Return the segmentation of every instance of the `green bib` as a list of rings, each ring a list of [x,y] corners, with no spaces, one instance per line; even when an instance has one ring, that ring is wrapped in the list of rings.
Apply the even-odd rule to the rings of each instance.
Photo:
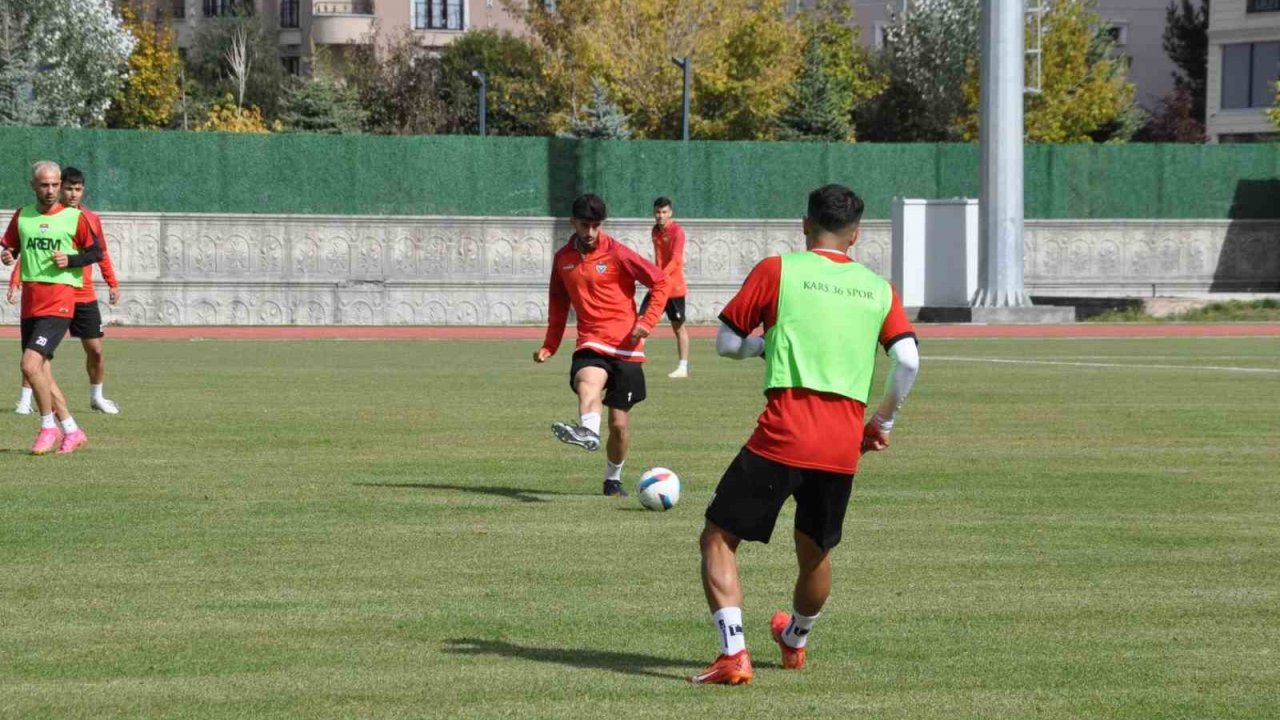
[[[765,389],[795,387],[836,394],[866,403],[870,393],[880,330],[892,304],[892,291],[888,282],[861,264],[834,262],[818,253],[805,251],[783,255],[776,322],[765,335],[766,358]]]
[[[83,268],[57,268],[52,255],[56,252],[62,252],[69,256],[79,255],[80,251],[74,241],[81,214],[78,209],[66,208],[54,215],[42,215],[35,206],[28,206],[21,209],[18,220],[18,231],[20,247],[21,279],[23,283],[41,283],[64,284],[79,288],[83,287]]]

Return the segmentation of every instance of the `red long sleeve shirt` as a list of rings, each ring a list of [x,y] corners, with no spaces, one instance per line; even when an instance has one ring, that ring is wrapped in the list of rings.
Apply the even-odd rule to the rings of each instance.
[[[102,258],[96,265],[100,267],[104,279],[110,288],[119,288],[119,283],[110,258],[107,245],[99,216],[95,213],[82,206],[80,210],[93,233],[101,242]],[[75,303],[80,304],[97,302],[96,292],[93,285],[93,274],[94,264],[83,267],[83,284],[81,288],[75,290]],[[9,282],[9,287],[18,288],[21,283],[20,275],[21,259],[15,262]]]
[[[77,289],[69,285],[54,283],[33,282],[22,285],[21,318],[52,316],[57,317],[73,317]],[[82,212],[73,241],[80,249],[89,248],[102,241]],[[15,214],[0,240],[0,245],[15,251],[20,251],[18,228],[19,209]],[[64,205],[56,204],[45,215],[54,215],[65,209]],[[15,263],[15,273],[17,273],[17,263]]]
[[[631,362],[644,362],[644,340],[631,338],[631,334],[636,324],[651,331],[664,309],[668,294],[668,280],[661,269],[601,231],[596,247],[587,255],[580,252],[573,238],[554,255],[550,279],[548,325],[543,347],[553,353],[557,350],[563,337],[570,306],[577,315],[577,337],[575,350],[587,349]],[[634,296],[637,281],[651,289],[650,302],[645,316],[637,318]]]

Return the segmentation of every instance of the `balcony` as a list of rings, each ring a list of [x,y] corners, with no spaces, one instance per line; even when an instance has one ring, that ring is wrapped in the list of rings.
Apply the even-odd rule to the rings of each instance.
[[[317,45],[352,45],[367,44],[371,38],[375,27],[374,0],[320,0],[313,4],[312,39]]]

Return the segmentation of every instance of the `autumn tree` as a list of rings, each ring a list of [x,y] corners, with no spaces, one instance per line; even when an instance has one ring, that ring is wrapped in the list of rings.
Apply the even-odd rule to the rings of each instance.
[[[1208,34],[1210,0],[1171,0],[1166,9],[1166,23],[1163,35],[1163,49],[1175,66],[1174,77],[1175,89],[1184,88],[1190,95],[1192,102],[1192,115],[1200,124],[1205,122],[1206,91],[1207,83]]]
[[[386,38],[375,35],[368,44],[356,48],[344,72],[344,80],[359,100],[359,105],[367,111],[363,128],[369,132],[383,134],[431,134],[442,132],[447,128],[449,119],[446,107],[440,98],[441,74],[439,60],[418,44],[411,32],[407,31],[397,36]]]
[[[280,103],[284,97],[287,80],[285,70],[279,59],[279,30],[273,15],[252,13],[250,6],[237,3],[230,14],[202,19],[197,26],[187,58],[188,76],[196,81],[207,97],[220,98],[230,91],[239,104],[259,106],[266,117],[273,118],[278,114]],[[232,58],[241,61],[239,69]]]
[[[142,18],[131,4],[125,2],[121,7],[121,15],[125,27],[135,39],[134,49],[128,60],[129,70],[128,79],[117,93],[107,115],[109,126],[123,128],[161,128],[167,126],[180,95],[181,60],[177,50],[176,33],[166,21],[157,22]]]
[[[545,135],[551,132],[550,117],[556,110],[554,97],[544,90],[541,55],[528,42],[509,33],[485,30],[467,32],[445,47],[440,54],[440,98],[449,111],[447,131],[457,133],[473,133],[477,123],[477,81],[472,75],[472,71],[483,71],[487,76],[487,131],[496,135]]]

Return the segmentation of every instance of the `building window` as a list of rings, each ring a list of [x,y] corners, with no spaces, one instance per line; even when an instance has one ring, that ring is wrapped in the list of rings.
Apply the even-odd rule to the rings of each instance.
[[[283,56],[281,59],[282,64],[286,72],[287,73],[292,76],[299,76],[301,73],[301,66],[300,57],[296,56]]]
[[[280,7],[280,28],[299,28],[299,0],[281,0]]]
[[[414,0],[413,5],[413,29],[442,30],[464,30],[462,0]]]
[[[254,8],[254,4],[252,0],[203,0],[203,13],[205,17],[209,17],[224,16],[239,13],[246,14],[253,14]]]
[[[1103,32],[1114,42],[1116,46],[1123,47],[1128,45],[1129,37],[1129,22],[1110,22]]]
[[[172,0],[171,6],[172,19],[184,19],[186,15],[186,0]]]
[[[1244,109],[1270,107],[1276,100],[1276,83],[1280,76],[1280,42],[1224,44],[1222,59],[1222,86],[1221,109]]]
[[[1280,0],[1248,0],[1246,7],[1246,13],[1280,12]]]

